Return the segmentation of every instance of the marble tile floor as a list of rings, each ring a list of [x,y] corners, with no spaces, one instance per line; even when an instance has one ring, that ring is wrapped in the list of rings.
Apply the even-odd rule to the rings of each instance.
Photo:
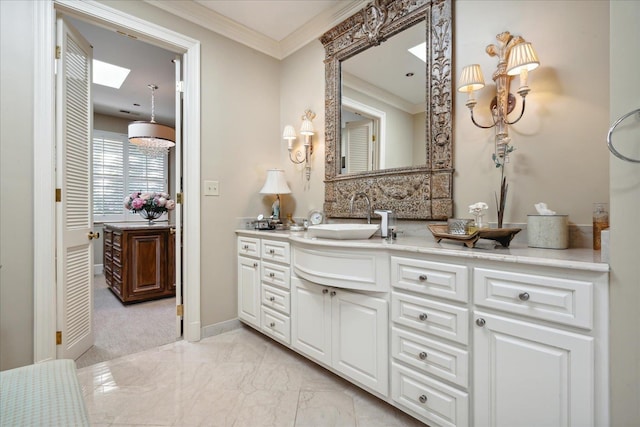
[[[424,426],[420,422],[308,360],[247,327],[244,327],[194,343],[180,341],[149,350],[79,369],[78,376],[84,395],[92,426],[203,426],[256,427],[260,426],[337,427],[387,427]]]

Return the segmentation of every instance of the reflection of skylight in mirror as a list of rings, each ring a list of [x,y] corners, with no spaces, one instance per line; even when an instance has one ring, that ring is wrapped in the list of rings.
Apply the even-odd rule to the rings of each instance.
[[[131,70],[94,59],[93,62],[93,83],[114,88],[119,89]]]
[[[420,44],[408,49],[409,52],[417,57],[421,60],[426,63],[426,42],[424,42]]]

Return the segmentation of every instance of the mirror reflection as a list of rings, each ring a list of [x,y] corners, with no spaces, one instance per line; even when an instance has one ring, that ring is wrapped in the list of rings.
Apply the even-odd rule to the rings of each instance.
[[[395,35],[379,45],[371,47],[341,62],[341,80],[340,174],[346,174],[412,166],[426,165],[425,123],[426,53],[425,33],[426,27],[423,21]]]

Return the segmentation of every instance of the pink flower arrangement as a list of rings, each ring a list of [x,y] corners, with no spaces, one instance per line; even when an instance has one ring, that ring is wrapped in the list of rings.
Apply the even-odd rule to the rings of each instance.
[[[144,193],[140,192],[135,192],[125,197],[124,204],[125,209],[129,210],[136,213],[142,210],[150,212],[158,212],[162,213],[171,210],[175,209],[175,201],[171,199],[169,193],[159,192]]]

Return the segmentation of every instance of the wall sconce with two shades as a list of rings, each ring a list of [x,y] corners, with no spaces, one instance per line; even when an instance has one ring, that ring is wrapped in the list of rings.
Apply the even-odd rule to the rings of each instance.
[[[304,136],[303,147],[292,156],[293,148],[293,142],[297,137],[296,132],[294,127],[290,125],[285,126],[283,134],[283,139],[287,140],[288,144],[289,158],[295,164],[304,164],[306,178],[308,182],[310,180],[311,160],[310,158],[313,152],[313,146],[312,137],[315,132],[312,121],[316,116],[316,114],[307,108],[302,117],[302,122],[300,130],[300,134]]]
[[[489,56],[498,56],[498,66],[492,77],[496,84],[496,95],[491,102],[490,107],[493,124],[484,126],[476,122],[474,115],[474,108],[477,103],[473,95],[474,91],[481,89],[485,86],[483,74],[479,64],[466,65],[462,71],[458,86],[458,92],[467,92],[469,96],[465,106],[469,107],[472,123],[480,128],[487,129],[495,127],[496,139],[496,156],[503,161],[508,161],[508,154],[510,150],[507,147],[510,141],[508,134],[508,126],[517,123],[524,115],[527,94],[531,91],[528,85],[528,72],[539,66],[539,61],[531,43],[527,42],[520,36],[513,36],[508,32],[504,32],[497,35],[498,45],[491,44],[485,49]],[[508,117],[515,107],[516,99],[510,92],[510,87],[512,76],[520,76],[520,87],[517,92],[522,97],[522,106],[520,114],[515,120],[509,122]]]

